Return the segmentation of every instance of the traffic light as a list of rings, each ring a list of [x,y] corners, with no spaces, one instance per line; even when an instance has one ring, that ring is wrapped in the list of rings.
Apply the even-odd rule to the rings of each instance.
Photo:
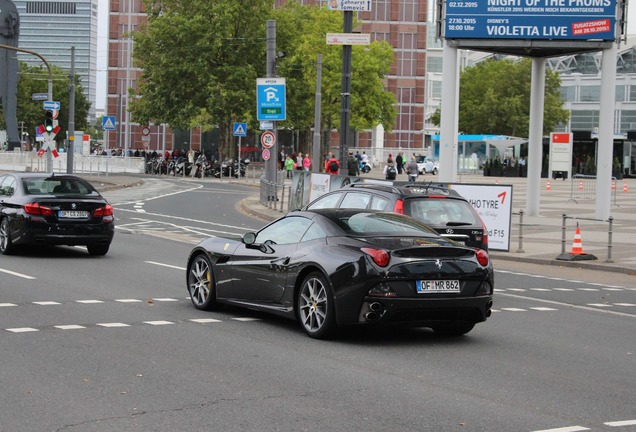
[[[45,113],[45,121],[44,125],[46,133],[47,132],[52,132],[54,128],[53,121],[53,111],[51,110],[46,110]]]

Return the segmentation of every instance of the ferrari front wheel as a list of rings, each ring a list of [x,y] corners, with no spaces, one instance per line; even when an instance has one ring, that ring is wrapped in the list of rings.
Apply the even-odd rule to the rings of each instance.
[[[212,271],[212,266],[210,260],[205,254],[201,253],[192,259],[188,267],[187,276],[188,291],[192,302],[195,308],[202,310],[212,310],[217,308],[218,304],[216,300],[216,291]]]
[[[303,281],[298,294],[297,304],[298,306],[298,318],[308,336],[318,339],[325,339],[331,336],[336,329],[335,312],[334,303],[328,283],[325,277],[320,272],[312,272]]]

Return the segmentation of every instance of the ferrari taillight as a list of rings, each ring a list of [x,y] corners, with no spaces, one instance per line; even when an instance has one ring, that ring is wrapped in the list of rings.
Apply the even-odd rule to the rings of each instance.
[[[488,231],[485,225],[482,220],[482,230],[483,228],[482,241],[483,247],[486,248],[488,247]]]
[[[404,204],[403,200],[399,199],[398,199],[395,204],[393,211],[394,213],[403,214],[404,214]]]
[[[489,262],[489,258],[487,252],[481,249],[476,249],[476,255],[478,263],[482,266],[487,266]]]
[[[53,211],[50,207],[42,206],[38,202],[34,202],[30,203],[24,205],[24,209],[26,213],[31,215],[48,216],[53,216]]]
[[[389,253],[385,250],[381,249],[365,248],[360,249],[365,253],[369,255],[378,266],[383,267],[387,266],[390,260]]]
[[[94,210],[93,215],[93,217],[113,216],[114,212],[112,206],[108,203],[106,206],[98,208],[99,209]]]

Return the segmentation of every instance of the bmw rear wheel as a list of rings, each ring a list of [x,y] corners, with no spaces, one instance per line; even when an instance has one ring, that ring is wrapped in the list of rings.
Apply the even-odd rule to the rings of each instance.
[[[318,339],[325,339],[332,335],[336,328],[334,303],[328,283],[323,275],[318,272],[312,272],[303,281],[298,294],[297,304],[298,310],[298,318],[308,336]]]
[[[202,310],[213,310],[217,308],[218,304],[216,300],[216,290],[213,278],[211,262],[205,254],[201,253],[194,258],[189,265],[187,272],[188,291],[192,302],[195,308]]]
[[[10,255],[14,248],[11,238],[8,220],[9,219],[5,218],[0,222],[0,253],[6,255]]]

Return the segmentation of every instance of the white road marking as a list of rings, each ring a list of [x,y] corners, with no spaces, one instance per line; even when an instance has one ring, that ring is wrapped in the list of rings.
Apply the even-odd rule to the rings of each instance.
[[[116,299],[113,301],[124,303],[129,303],[142,302],[142,300],[136,299]]]
[[[527,309],[513,308],[501,308],[501,310],[515,312],[525,312],[526,310]]]
[[[530,309],[540,311],[556,311],[559,309],[544,307],[530,307]]]
[[[60,305],[61,303],[53,301],[34,301],[33,304],[45,306],[52,305]]]
[[[577,309],[589,311],[600,312],[613,315],[636,318],[636,315],[604,309],[585,306],[556,301],[536,298],[519,295],[515,294],[505,293],[500,293],[501,296],[514,298],[531,301],[544,303]]]
[[[64,330],[84,329],[86,328],[85,326],[77,325],[58,325],[53,327]]]
[[[156,326],[161,325],[169,325],[174,324],[174,322],[159,320],[157,321],[144,321],[145,324],[147,324]]]
[[[186,270],[186,268],[178,266],[151,261],[143,261],[149,264],[160,266],[164,267],[171,268],[184,271]]]
[[[17,306],[17,304],[9,303],[0,303],[0,307],[12,307]]]
[[[6,330],[10,332],[17,333],[35,332],[39,331],[38,329],[27,327],[23,327],[21,328],[7,328]]]
[[[624,421],[620,421],[608,422],[604,423],[605,425],[613,427],[629,426],[636,425],[636,420],[626,420]]]
[[[507,288],[508,291],[523,292],[527,291],[525,290],[527,289],[513,288]]]
[[[574,289],[566,288],[552,288],[556,291],[570,292],[574,291]]]
[[[586,305],[596,307],[610,307],[613,306],[609,304],[593,303],[589,303]]]
[[[20,273],[15,272],[5,269],[0,268],[0,272],[1,272],[15,276],[30,280],[35,280],[36,278],[31,276]]]
[[[261,320],[257,318],[247,317],[243,317],[245,318],[238,317],[240,318],[230,318],[233,320],[244,322],[256,321],[260,321]]]
[[[163,302],[176,302],[180,301],[178,299],[170,298],[153,298],[154,301]]]
[[[630,303],[615,303],[613,304],[617,306],[632,307],[636,307],[636,304]]]
[[[121,323],[112,322],[114,323],[97,323],[96,325],[101,327],[112,328],[125,327],[129,327],[131,326],[129,324]]]
[[[210,323],[218,323],[223,321],[215,319],[209,318],[205,318],[203,319],[190,319],[190,321],[203,324]]]
[[[591,429],[580,426],[567,426],[569,427],[565,427],[535,431],[533,432],[574,432],[590,430]]]
[[[219,227],[223,228],[239,230],[244,231],[251,231],[252,228],[241,227],[232,225],[223,224],[201,220],[170,215],[154,213],[145,213],[148,215],[161,217],[169,219],[173,219],[181,221],[186,221],[206,225],[210,225]],[[137,211],[135,210],[120,209],[119,211],[137,213]],[[131,218],[134,220],[137,218]]]
[[[551,289],[543,288],[530,288],[531,291],[536,291],[547,292],[552,291]]]
[[[84,304],[101,304],[106,302],[99,300],[77,300],[74,302]]]

